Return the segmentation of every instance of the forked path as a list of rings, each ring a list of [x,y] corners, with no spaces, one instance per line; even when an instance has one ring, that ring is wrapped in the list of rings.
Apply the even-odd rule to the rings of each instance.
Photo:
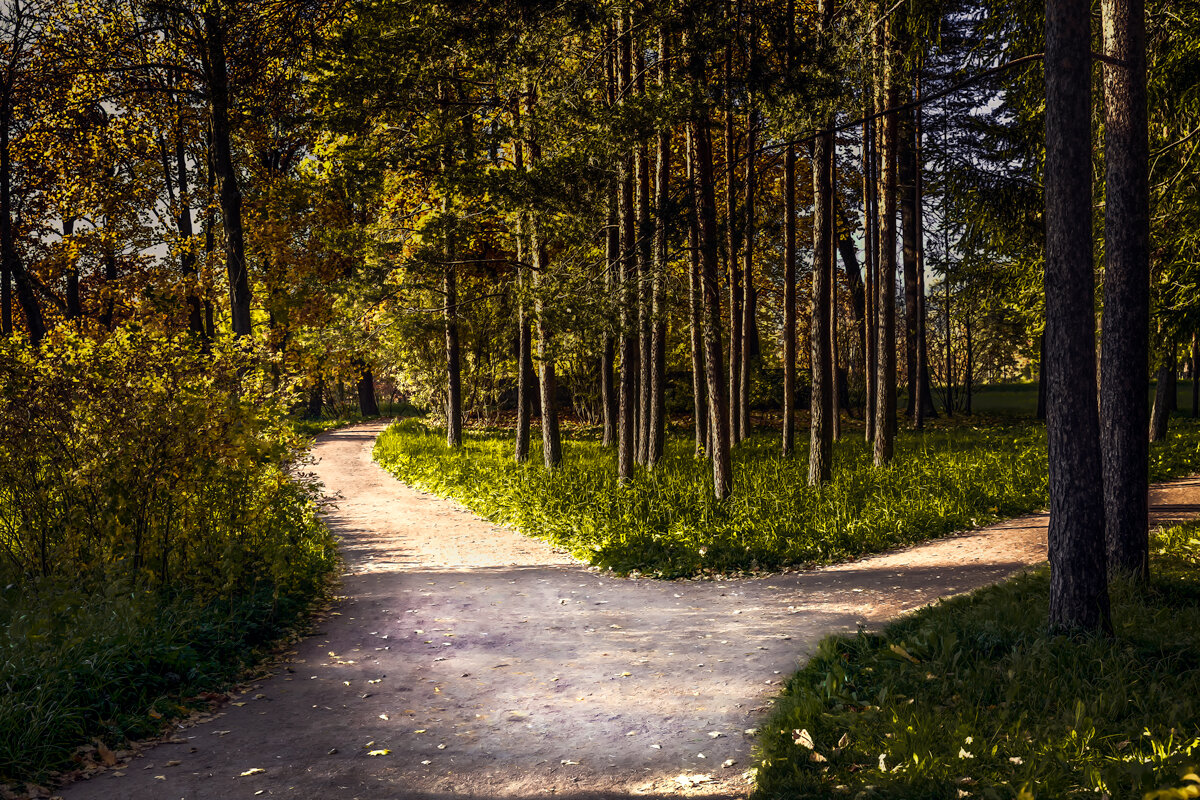
[[[745,796],[753,735],[780,683],[826,634],[874,625],[905,611],[992,582],[1046,558],[1045,516],[1036,515],[856,562],[807,572],[725,581],[623,580],[596,573],[540,542],[488,523],[457,505],[401,485],[370,460],[373,441],[385,424],[369,423],[326,434],[316,444],[317,473],[342,499],[328,519],[341,540],[347,564],[342,598],[332,615],[276,671],[210,720],[179,730],[175,742],[145,750],[116,773],[103,774],[61,792],[69,800],[178,800],[268,797],[311,798],[606,797],[660,795]],[[1200,514],[1200,480],[1185,480],[1154,491],[1160,520]]]

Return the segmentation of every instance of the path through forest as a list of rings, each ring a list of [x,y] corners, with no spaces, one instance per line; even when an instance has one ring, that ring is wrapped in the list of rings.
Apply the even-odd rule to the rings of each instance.
[[[542,543],[490,524],[455,504],[401,485],[371,461],[371,445],[386,423],[375,421],[326,434],[318,439],[316,473],[343,498],[328,520],[341,539],[347,565],[343,594],[333,613],[266,678],[207,720],[178,729],[175,741],[144,750],[118,769],[60,791],[67,800],[186,800],[250,798],[424,798],[557,796],[591,798],[688,794],[720,798],[745,796],[753,735],[780,683],[826,634],[876,624],[945,596],[987,584],[1045,559],[1045,516],[1036,515],[857,562],[806,572],[724,581],[623,580],[592,571]],[[1190,479],[1157,489],[1152,499],[1160,521],[1200,514],[1200,480]]]

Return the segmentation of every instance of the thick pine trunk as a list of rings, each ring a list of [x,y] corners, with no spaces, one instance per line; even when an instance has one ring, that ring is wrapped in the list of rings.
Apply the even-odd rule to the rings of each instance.
[[[219,3],[214,3],[204,16],[211,126],[212,165],[215,177],[219,185],[219,197],[226,244],[226,266],[230,296],[232,329],[235,336],[246,336],[252,332],[251,309],[251,296],[245,252],[242,216],[242,198],[233,161],[231,140],[230,103],[225,47],[225,19],[222,15]]]
[[[1149,579],[1148,508],[1148,444],[1145,430],[1150,317],[1148,143],[1146,96],[1145,14],[1143,0],[1103,0],[1104,54],[1123,63],[1103,66],[1105,111],[1105,166],[1106,170],[1104,312],[1102,316],[1100,414],[1102,437],[1106,552],[1109,571]]]
[[[638,145],[637,162],[637,309],[639,360],[637,419],[637,462],[645,466],[648,462],[650,432],[652,365],[652,328],[650,288],[652,279],[654,234],[652,223],[650,163],[647,144],[643,142]],[[645,97],[643,50],[640,46],[635,51],[634,64],[638,96]]]
[[[1096,630],[1110,628],[1104,541],[1104,496],[1101,471],[1100,431],[1096,392],[1094,285],[1092,246],[1090,3],[1086,0],[1048,0],[1046,10],[1046,151],[1045,180],[1046,262],[1045,266],[1047,414],[1050,515],[1048,536],[1051,571],[1049,622],[1053,630]]]

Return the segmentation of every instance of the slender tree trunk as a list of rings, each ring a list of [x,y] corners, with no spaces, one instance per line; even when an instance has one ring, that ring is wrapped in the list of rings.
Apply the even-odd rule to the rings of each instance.
[[[527,241],[528,216],[522,209],[518,214],[515,233],[517,269],[518,312],[517,393],[517,417],[514,456],[516,463],[526,463],[529,455],[531,420],[535,393],[532,357],[532,335],[529,311],[530,285],[528,265],[529,255]],[[523,172],[525,168],[522,142],[518,140],[514,146],[514,166],[517,171]],[[514,110],[516,125],[520,128],[519,108]]]
[[[826,130],[818,134],[813,143],[813,258],[810,338],[811,372],[810,432],[808,484],[817,485],[827,482],[831,476],[833,395],[836,390],[832,368],[830,323],[831,317],[831,263],[833,254],[832,227],[832,176],[834,137],[831,131]],[[829,0],[824,0],[820,14],[827,20]]]
[[[606,447],[615,445],[617,438],[617,425],[618,417],[616,388],[614,384],[615,338],[610,331],[606,330],[601,358],[601,389],[603,409],[603,434],[602,445]],[[611,298],[619,285],[620,262],[620,230],[617,209],[619,198],[615,191],[609,198],[610,205],[607,222],[606,239],[606,260],[607,264],[606,287]]]
[[[865,396],[864,409],[864,435],[866,441],[873,442],[875,437],[876,393],[878,366],[877,350],[878,340],[877,328],[878,322],[876,307],[878,290],[877,283],[879,247],[878,192],[877,157],[875,145],[876,137],[876,123],[869,117],[875,113],[874,90],[868,87],[868,119],[864,123],[863,143],[864,157],[863,173],[864,185],[864,234],[865,246],[864,259],[866,263],[864,289],[865,300],[864,347],[865,364],[864,377]]]
[[[914,109],[908,108],[898,114],[897,163],[902,229],[905,329],[905,358],[907,394],[905,414],[913,420],[915,428],[923,427],[923,417],[918,417],[916,411],[920,395],[917,356],[919,327],[918,262],[918,245],[916,215],[916,153],[914,143],[916,133]]]
[[[689,299],[695,438],[694,456],[699,457],[708,449],[709,432],[712,424],[709,414],[703,332],[703,277],[700,255],[699,207],[700,202],[696,181],[695,147],[691,126],[687,126],[686,145],[688,188],[689,282]]]
[[[529,247],[533,262],[534,315],[538,341],[537,358],[540,388],[541,422],[544,466],[548,470],[556,470],[563,460],[557,402],[557,381],[552,342],[552,334],[544,305],[545,288],[549,264],[541,223],[536,214],[529,216]],[[536,101],[535,90],[527,87],[525,95],[528,137],[526,147],[529,168],[536,169],[541,159],[540,134],[534,112]]]
[[[791,456],[795,445],[796,388],[796,215],[795,195],[796,163],[794,142],[788,141],[784,148],[784,284],[783,335],[783,359],[784,379],[782,450],[783,456]],[[795,0],[788,0],[786,25],[787,33],[787,43],[785,54],[787,72],[791,73],[794,47]]]
[[[225,47],[225,22],[219,2],[212,4],[204,15],[211,125],[212,167],[219,186],[219,196],[226,243],[226,264],[230,295],[232,328],[235,337],[248,335],[252,332],[251,309],[251,296],[245,252],[242,216],[242,197],[238,184],[232,154],[229,93]]]
[[[972,405],[973,397],[974,375],[973,346],[971,316],[969,308],[964,315],[965,341],[965,353],[966,359],[964,381],[964,415],[971,416],[973,412]]]
[[[944,305],[945,309],[944,318],[946,334],[946,417],[954,417],[955,392],[952,323],[952,316],[951,309],[952,301],[951,282],[947,263],[947,271],[944,277],[945,299]]]
[[[1170,415],[1170,395],[1173,389],[1171,379],[1176,367],[1174,345],[1172,345],[1168,354],[1164,355],[1164,360],[1156,373],[1155,397],[1150,419],[1149,442],[1156,442],[1165,438],[1168,431]]]
[[[1051,575],[1049,623],[1054,630],[1110,629],[1104,542],[1104,496],[1101,471],[1100,431],[1096,391],[1094,284],[1092,247],[1090,2],[1086,0],[1048,0],[1046,10],[1046,163],[1045,167],[1047,407],[1050,519],[1048,532]]]
[[[732,45],[727,45],[724,64],[725,112],[726,200],[726,238],[730,318],[730,335],[728,405],[731,445],[736,445],[740,440],[741,427],[739,393],[740,389],[743,324],[740,249],[740,229],[737,210],[737,179],[736,175],[737,153],[732,95]]]
[[[204,328],[202,303],[195,284],[197,267],[190,194],[190,185],[184,138],[181,130],[177,129],[174,136],[174,143],[176,170],[176,179],[179,195],[179,214],[177,224],[181,240],[185,243],[180,260],[180,270],[187,284],[187,298],[189,325],[189,330],[207,344],[206,332]]]
[[[671,142],[670,128],[664,126],[658,131],[656,160],[654,250],[651,305],[651,319],[650,422],[648,428],[647,466],[653,467],[661,460],[665,443],[666,409],[665,403],[666,339],[667,332],[665,291],[668,260],[667,210],[669,205],[669,185]],[[659,86],[665,91],[668,85],[668,67],[670,56],[670,48],[666,32],[660,30],[657,67]]]
[[[923,116],[923,106],[918,106],[915,112],[915,124],[916,132],[914,138],[915,160],[915,223],[917,243],[917,297],[918,307],[917,380],[921,398],[922,420],[938,417],[933,400],[928,361],[928,335],[925,270],[926,266],[924,217]],[[918,77],[917,95],[920,99],[921,83]]]
[[[652,281],[654,233],[652,224],[650,163],[647,143],[643,141],[638,145],[636,166],[637,172],[637,310],[639,353],[639,390],[637,412],[637,462],[644,465],[648,464],[651,413],[652,331],[650,285]],[[634,48],[634,65],[637,96],[646,96],[644,50],[640,43]]]
[[[621,266],[620,285],[620,342],[621,356],[619,397],[618,480],[624,484],[632,477],[636,454],[636,417],[638,362],[636,268],[636,221],[634,211],[634,182],[632,156],[628,154],[623,157],[620,167],[619,199]],[[625,98],[632,86],[632,44],[630,38],[628,9],[618,13],[618,96]]]
[[[878,324],[876,403],[874,462],[878,466],[889,464],[893,456],[896,419],[896,352],[895,329],[896,227],[896,115],[891,113],[882,117],[881,177],[882,215],[881,255],[879,263],[877,304]],[[893,63],[897,58],[893,48],[890,20],[883,23],[883,92],[885,109],[896,106]]]
[[[1105,234],[1104,309],[1102,321],[1100,412],[1102,439],[1106,553],[1111,574],[1125,573],[1145,582],[1149,577],[1148,508],[1148,444],[1143,425],[1146,418],[1150,309],[1149,286],[1149,153],[1146,99],[1145,0],[1103,0],[1104,53],[1122,65],[1104,64],[1106,202]]]
[[[705,364],[708,393],[711,409],[710,457],[712,462],[714,495],[719,500],[725,500],[732,493],[733,481],[730,454],[730,437],[729,420],[725,406],[727,396],[722,373],[720,293],[718,272],[719,250],[712,154],[707,107],[701,106],[693,123],[693,132],[698,170],[700,202],[700,246],[703,270]],[[693,55],[693,59],[701,66],[694,66],[698,86],[704,86],[702,60]]]
[[[443,224],[445,228],[443,247],[443,287],[444,297],[443,318],[448,381],[446,400],[447,426],[447,445],[452,448],[461,448],[463,418],[461,376],[461,363],[458,321],[458,301],[456,255],[456,244],[452,230],[450,198],[448,192],[442,198]],[[453,154],[449,145],[445,145],[441,170],[445,173],[451,168]]]
[[[866,348],[866,300],[862,269],[859,264],[854,241],[852,239],[853,227],[835,191],[835,208],[839,225],[836,238],[839,253],[848,284],[850,307],[853,323],[853,329],[848,346],[849,354],[847,359],[849,374],[854,377],[855,385],[863,379]],[[851,409],[847,400],[845,409],[849,414]]]
[[[31,340],[34,344],[39,344],[46,334],[46,327],[39,302],[32,283],[17,251],[12,222],[11,184],[12,180],[9,134],[11,122],[10,112],[6,107],[0,115],[0,263],[4,264],[3,289],[8,293],[10,280],[14,283],[18,302],[25,316],[27,329]],[[5,332],[12,333],[11,306],[11,295],[3,298],[3,307],[6,315]]]
[[[753,256],[756,237],[755,202],[757,179],[755,150],[757,146],[757,112],[752,109],[748,116],[748,122],[744,212],[745,228],[743,235],[743,261],[742,274],[743,288],[740,365],[738,396],[738,440],[744,440],[750,433],[750,387],[752,375],[751,366],[755,325],[754,318],[756,306],[753,283]]]

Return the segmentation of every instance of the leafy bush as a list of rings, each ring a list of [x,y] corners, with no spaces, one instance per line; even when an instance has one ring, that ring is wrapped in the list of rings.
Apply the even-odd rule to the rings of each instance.
[[[0,342],[0,585],[9,584],[0,597],[0,679],[7,689],[0,703],[0,775],[24,778],[61,763],[86,735],[122,735],[139,727],[122,719],[144,718],[149,700],[166,693],[189,691],[237,666],[252,647],[295,620],[305,605],[323,592],[337,560],[332,537],[316,517],[318,486],[295,469],[303,458],[303,440],[285,423],[290,392],[277,388],[263,359],[236,342],[217,342],[207,355],[191,340],[128,327],[100,341],[60,329],[37,350],[17,339]]]
[[[1046,633],[1049,574],[1045,567],[997,586],[928,607],[873,634],[830,638],[789,682],[758,742],[757,797],[764,798],[1001,798],[1026,797],[1134,797],[1176,784],[1200,762],[1200,674],[1195,669],[1195,631],[1200,625],[1200,523],[1170,529],[1155,538],[1154,582],[1145,590],[1121,581],[1111,587],[1115,635],[1073,638]]]

